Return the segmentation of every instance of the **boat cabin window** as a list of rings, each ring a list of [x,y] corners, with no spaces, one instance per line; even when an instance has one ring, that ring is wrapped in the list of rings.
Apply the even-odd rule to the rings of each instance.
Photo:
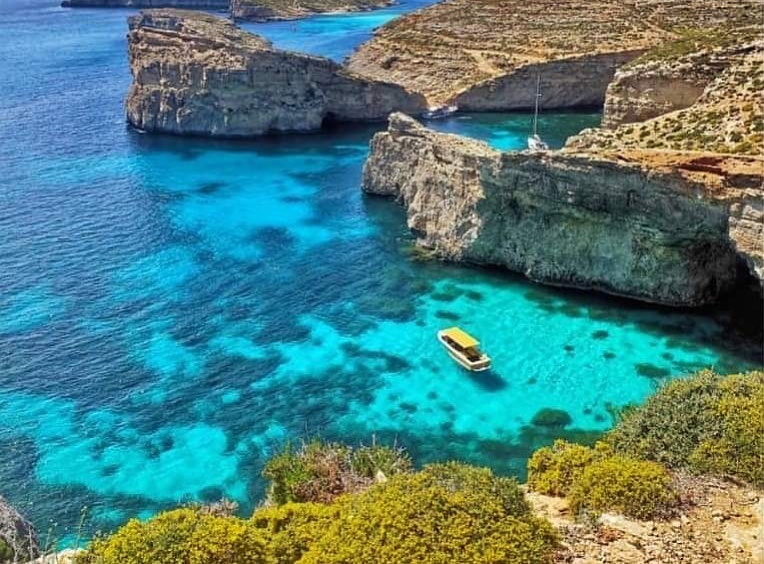
[[[450,345],[457,350],[464,353],[467,358],[471,361],[476,361],[481,359],[481,353],[474,347],[470,347],[465,349],[448,336],[444,336],[444,338],[448,343]]]

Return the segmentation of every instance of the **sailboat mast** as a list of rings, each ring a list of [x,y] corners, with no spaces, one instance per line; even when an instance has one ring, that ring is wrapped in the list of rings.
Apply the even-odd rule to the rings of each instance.
[[[537,84],[535,100],[535,107],[533,125],[533,132],[534,136],[537,135],[537,121],[539,105],[540,91],[540,73],[537,77]]]

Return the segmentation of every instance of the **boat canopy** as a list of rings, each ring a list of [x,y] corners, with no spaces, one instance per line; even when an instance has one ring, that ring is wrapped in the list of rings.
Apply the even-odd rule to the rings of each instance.
[[[469,334],[457,327],[452,327],[447,329],[443,330],[442,334],[452,340],[461,347],[465,349],[471,348],[476,346],[480,343]]]

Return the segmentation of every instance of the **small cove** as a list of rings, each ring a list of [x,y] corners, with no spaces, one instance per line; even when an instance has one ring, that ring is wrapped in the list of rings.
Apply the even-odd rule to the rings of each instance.
[[[760,365],[761,349],[712,314],[653,308],[609,297],[543,287],[506,272],[414,260],[403,211],[392,201],[362,196],[358,186],[369,139],[384,124],[343,126],[315,134],[235,142],[142,135],[125,127],[121,102],[130,80],[126,59],[124,10],[64,10],[51,3],[12,0],[0,18],[7,39],[0,46],[0,64],[8,86],[0,102],[0,426],[0,481],[2,493],[29,515],[43,532],[56,521],[56,534],[68,542],[84,506],[90,507],[88,529],[108,529],[133,516],[143,516],[185,500],[237,499],[246,512],[264,493],[259,471],[265,458],[287,438],[317,434],[333,440],[370,441],[372,434],[405,444],[419,463],[456,457],[521,476],[529,451],[559,435],[588,440],[610,427],[612,408],[643,399],[663,379],[708,365],[727,372]],[[299,22],[247,25],[282,46],[342,58],[387,18],[419,4],[403,4],[381,12],[325,16]],[[504,150],[521,149],[531,118],[526,114],[479,114],[432,122],[438,130],[471,135]],[[438,328],[458,323],[480,337],[496,363],[493,373],[471,377],[454,366],[433,338]],[[568,136],[599,121],[597,113],[544,113],[539,127],[555,147]],[[531,424],[540,409],[563,409],[571,419],[565,428]]]

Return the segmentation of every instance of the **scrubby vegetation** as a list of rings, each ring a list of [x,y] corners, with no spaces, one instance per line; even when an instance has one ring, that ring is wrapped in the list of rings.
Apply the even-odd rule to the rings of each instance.
[[[270,496],[273,502],[280,504],[291,502],[330,502],[339,495],[361,491],[368,488],[376,479],[387,478],[399,473],[411,472],[412,466],[411,460],[405,450],[396,446],[390,447],[375,444],[355,448],[337,443],[326,443],[319,440],[312,440],[295,449],[289,442],[282,451],[267,462],[263,471],[263,476],[271,481]]]
[[[597,450],[582,445],[571,443],[561,440],[557,440],[552,447],[545,447],[536,451],[528,462],[528,486],[535,491],[548,495],[563,496],[567,495],[575,482],[579,480],[585,469],[593,463],[601,449],[602,442],[597,444]]]
[[[611,456],[594,462],[585,468],[578,479],[574,481],[569,494],[570,507],[576,514],[583,509],[594,511],[614,511],[629,516],[641,519],[650,519],[666,513],[676,501],[677,497],[670,485],[671,477],[668,471],[662,466],[654,462]]]
[[[592,512],[613,511],[637,518],[653,518],[667,512],[677,498],[670,485],[671,476],[663,466],[653,462],[613,455],[611,448],[601,441],[591,448],[558,440],[553,446],[539,449],[528,462],[528,484],[531,489],[548,495],[567,496],[575,514],[585,510]]]
[[[764,486],[764,372],[753,372],[722,377],[710,371],[703,371],[690,378],[673,381],[664,386],[643,405],[626,411],[618,425],[607,435],[607,440],[617,452],[629,456],[656,461],[672,468],[688,467],[697,471],[732,475],[758,486]]]
[[[402,473],[361,493],[338,496],[330,503],[292,503],[259,509],[249,520],[205,514],[197,508],[186,508],[164,513],[144,523],[133,520],[109,538],[95,541],[86,554],[79,559],[80,564],[205,564],[229,563],[256,564],[378,562],[450,563],[455,562],[521,562],[530,564],[551,562],[557,543],[556,533],[547,521],[532,516],[515,480],[494,476],[490,470],[456,463],[430,465],[416,473]]]
[[[268,462],[263,474],[272,481],[268,502],[247,519],[231,515],[231,504],[187,507],[161,514],[145,523],[134,519],[111,536],[94,540],[86,553],[78,557],[78,564],[311,564],[407,562],[449,564],[453,562],[550,564],[558,545],[557,533],[548,521],[533,516],[525,496],[514,479],[494,475],[491,470],[454,462],[428,465],[416,473],[405,450],[375,444],[354,448],[342,444],[313,441],[294,449],[290,444]],[[613,511],[642,520],[667,517],[678,502],[670,469],[689,466],[697,470],[732,475],[762,485],[764,449],[764,371],[723,377],[705,370],[686,379],[668,383],[642,406],[620,410],[618,426],[592,447],[558,441],[552,446],[539,449],[528,462],[528,488],[544,494],[566,496],[575,514]]]

